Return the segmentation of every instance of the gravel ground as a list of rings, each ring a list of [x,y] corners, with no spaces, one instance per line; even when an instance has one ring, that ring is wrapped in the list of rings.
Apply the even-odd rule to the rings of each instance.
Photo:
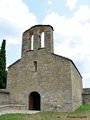
[[[3,110],[5,111],[0,111],[0,116],[4,114],[14,113],[18,113],[29,114],[34,114],[39,112],[41,111],[36,111],[24,110]]]

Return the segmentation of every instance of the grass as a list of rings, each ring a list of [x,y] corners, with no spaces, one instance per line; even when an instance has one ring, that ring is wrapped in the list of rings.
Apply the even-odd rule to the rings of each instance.
[[[0,120],[90,120],[90,104],[88,105],[84,105],[80,106],[80,108],[73,112],[67,113],[52,112],[42,112],[34,114],[8,114],[0,116]]]
[[[77,114],[84,113],[90,111],[90,104],[84,104],[86,105],[81,105],[77,110],[69,114]]]

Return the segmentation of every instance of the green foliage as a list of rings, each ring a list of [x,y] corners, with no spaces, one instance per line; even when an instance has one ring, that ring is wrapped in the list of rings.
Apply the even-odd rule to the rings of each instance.
[[[90,104],[88,105],[84,105],[80,106],[80,108],[73,112],[67,113],[53,112],[41,112],[34,114],[10,114],[2,115],[0,116],[0,120],[75,120],[73,119],[77,120],[81,120],[79,119],[86,120],[90,120]],[[77,117],[75,118],[69,118],[71,117]]]
[[[3,40],[0,51],[0,89],[2,89],[6,87],[6,81],[7,77],[6,64],[6,52],[5,48],[6,44],[6,40]]]
[[[69,113],[72,114],[78,114],[83,113],[87,111],[90,111],[90,104],[85,104],[81,105],[76,111]]]
[[[77,120],[81,120],[80,119],[84,120],[88,119],[86,120],[90,120],[90,110],[85,110],[85,109],[90,107],[90,105],[85,105],[87,106],[83,106],[83,108],[79,108],[86,112],[82,113],[78,110],[79,113],[73,114],[75,115],[67,113],[53,112],[41,112],[34,114],[29,115],[31,114],[10,114],[2,115],[0,116],[0,120],[75,120],[73,119]],[[78,117],[76,118],[69,118],[71,117]]]
[[[90,104],[83,104],[85,105],[82,105],[79,107],[80,108],[75,111],[83,111],[90,110]]]

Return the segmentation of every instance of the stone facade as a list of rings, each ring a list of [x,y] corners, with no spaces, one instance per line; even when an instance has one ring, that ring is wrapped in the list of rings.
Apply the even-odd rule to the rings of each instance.
[[[10,92],[10,104],[24,105],[26,110],[32,110],[51,111],[56,110],[60,112],[74,111],[75,110],[82,104],[82,77],[80,73],[73,62],[73,61],[68,58],[54,54],[53,34],[53,30],[52,26],[48,25],[37,25],[32,27],[23,33],[22,40],[22,53],[21,58],[11,65],[8,68],[7,90]],[[41,38],[43,32],[44,34],[44,46],[42,49],[41,44],[42,39]],[[33,49],[32,47],[33,44]]]
[[[71,85],[72,89],[72,100],[73,106],[73,110],[77,109],[82,103],[82,95],[81,95],[83,91],[82,86],[82,80],[79,78],[81,77],[80,74],[79,75],[77,71],[79,71],[75,68],[74,64],[71,64],[71,77],[72,87]]]
[[[90,104],[90,88],[85,88],[84,87],[82,96],[83,100],[83,104]]]
[[[0,111],[4,110],[8,110],[6,109],[10,110],[15,109],[13,110],[17,109],[20,110],[24,110],[25,109],[25,105],[13,104],[10,103],[10,92],[9,92],[5,89],[0,89]]]
[[[0,105],[5,105],[9,104],[10,100],[10,94],[7,90],[3,89],[0,89]]]

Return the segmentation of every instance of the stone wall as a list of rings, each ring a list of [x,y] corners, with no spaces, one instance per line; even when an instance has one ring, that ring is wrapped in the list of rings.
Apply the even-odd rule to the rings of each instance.
[[[82,77],[74,64],[71,64],[71,78],[72,82],[71,80],[72,84],[72,99],[73,107],[73,111],[77,109],[82,103]]]
[[[10,103],[10,93],[8,91],[4,89],[0,89],[0,105],[6,105]]]
[[[22,60],[18,62],[11,67],[9,68],[8,81],[8,90],[11,91],[11,103],[21,104],[25,104],[27,110],[29,106],[29,94],[34,91],[38,92],[40,94],[41,98],[41,110],[47,111],[53,110],[56,105],[60,105],[63,107],[59,110],[66,111],[64,110],[68,111],[71,110],[72,104],[67,102],[72,99],[71,94],[70,68],[70,64],[67,59],[51,54],[43,53],[43,49],[40,49],[42,50],[28,52],[25,58],[25,59]],[[33,61],[37,61],[37,71],[35,71],[35,67]],[[42,97],[43,95],[44,97],[44,98]],[[13,78],[12,76],[13,74]],[[15,87],[16,86],[18,87]]]
[[[40,26],[35,26],[28,30],[23,33],[22,50],[22,55],[21,59],[17,61],[8,68],[7,87],[7,88],[10,92],[10,104],[18,104],[25,105],[25,109],[29,110],[29,97],[32,92],[38,92],[40,96],[41,104],[40,102],[41,110],[44,111],[52,111],[59,106],[57,111],[63,112],[72,111],[78,108],[81,104],[82,103],[81,94],[82,81],[80,73],[79,73],[74,64],[70,59],[57,55],[53,53],[53,30],[51,26],[41,25],[43,26],[38,25]],[[40,44],[41,38],[40,36],[43,31],[44,33],[45,43],[45,47],[41,48]],[[30,47],[31,45],[31,36],[34,35],[34,46],[32,51]]]
[[[35,91],[39,93],[41,97],[41,110],[44,111],[52,111],[55,107],[56,106],[60,105],[61,106],[59,110],[58,108],[58,111],[64,111],[62,112],[71,111],[75,109],[78,108],[81,103],[81,97],[79,97],[81,90],[80,88],[80,92],[78,93],[78,97],[77,94],[76,92],[74,96],[75,96],[77,96],[77,97],[77,101],[74,103],[78,105],[73,108],[72,93],[72,89],[71,70],[71,64],[72,64],[70,60],[65,58],[64,57],[49,53],[48,54],[44,51],[43,53],[43,49],[38,50],[40,51],[33,51],[27,52],[25,59],[23,59],[19,61],[15,64],[9,68],[8,81],[8,90],[11,91],[11,103],[18,104],[22,104],[26,106],[26,109],[29,109],[29,96],[31,92]],[[35,67],[33,61],[37,61],[37,71],[35,71]],[[73,82],[75,77],[76,77],[81,80],[80,76],[78,74],[80,73],[77,73],[76,76],[74,74]],[[79,82],[78,80],[76,83]],[[74,70],[73,74],[75,72]],[[80,104],[78,104],[78,103],[80,102]],[[13,74],[13,78],[12,76]],[[43,97],[44,95],[44,99]],[[76,88],[76,85],[75,86]],[[18,87],[15,87],[16,86]]]
[[[0,111],[7,110],[25,110],[25,106],[24,105],[20,105],[16,104],[15,105],[13,104],[9,104],[7,105],[0,105]]]
[[[10,92],[7,91],[9,90],[4,89],[0,89],[0,111],[7,110],[25,110],[25,105],[17,104],[11,104],[10,99]]]
[[[83,104],[90,104],[90,88],[85,88],[84,87],[82,96]]]

